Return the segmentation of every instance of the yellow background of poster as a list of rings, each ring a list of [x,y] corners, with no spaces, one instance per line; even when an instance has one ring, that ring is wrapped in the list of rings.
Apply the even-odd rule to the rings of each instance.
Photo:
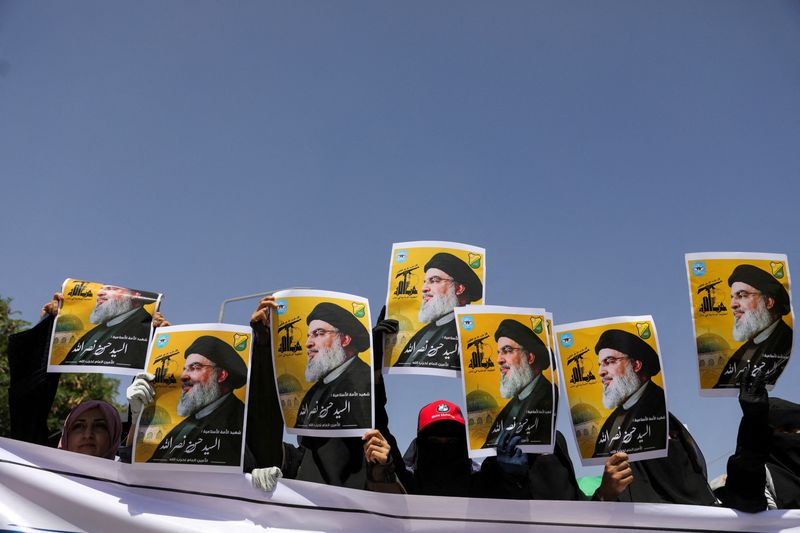
[[[727,280],[737,266],[743,264],[753,265],[773,275],[790,294],[788,267],[782,259],[749,259],[741,257],[733,259],[713,259],[704,257],[687,260],[686,266],[689,273],[690,292],[695,328],[695,343],[697,347],[697,363],[701,389],[712,389],[729,359],[738,348],[747,341],[735,341],[732,334],[734,318],[731,309],[731,292]],[[705,274],[698,276],[693,270],[693,264],[699,261],[705,264]],[[793,328],[793,315],[789,313],[781,318],[785,323]],[[775,277],[774,272],[779,269],[782,271],[782,278]],[[718,281],[714,287],[708,287]],[[720,310],[721,303],[725,310]],[[701,308],[708,311],[701,312]]]
[[[546,318],[545,322],[547,327],[548,335],[547,339],[548,345],[552,355],[551,365],[548,371],[552,372],[549,378],[556,388],[556,394],[558,394],[559,386],[559,376],[556,358],[557,358],[557,349],[552,320]]]
[[[500,397],[500,386],[501,374],[497,361],[497,342],[493,335],[503,320],[509,319],[515,320],[531,328],[544,344],[548,346],[544,317],[540,315],[528,315],[504,313],[474,313],[467,311],[456,315],[461,334],[459,338],[462,370],[464,378],[467,411],[466,416],[470,449],[480,449],[485,442],[493,423],[504,407],[511,399]],[[464,315],[473,317],[475,327],[470,331],[465,331],[461,325],[461,319]],[[476,352],[476,346],[469,346],[470,342],[485,336],[482,346],[482,355]],[[542,373],[552,384],[552,371],[549,367]],[[493,366],[486,368],[480,367],[479,364],[490,360]]]
[[[273,330],[272,343],[276,379],[287,392],[280,395],[280,402],[286,427],[294,428],[297,418],[297,412],[306,393],[315,384],[306,382],[305,375],[307,356],[305,346],[308,332],[307,317],[319,303],[329,302],[351,311],[361,324],[371,333],[371,327],[368,307],[365,302],[348,299],[314,296],[290,296],[278,298],[278,303],[286,302],[286,311],[281,315],[273,308],[271,317]],[[359,358],[372,368],[372,353],[369,349],[358,354]],[[287,330],[291,330],[292,340],[288,340],[285,336]],[[293,323],[285,330],[280,329],[288,323]],[[359,309],[363,316],[358,316]]]
[[[107,284],[70,279],[66,280],[62,288],[64,300],[59,312],[52,345],[50,364],[57,365],[62,363],[76,342],[86,333],[97,326],[89,322],[89,317],[94,309],[98,290]],[[157,301],[144,305],[145,310],[152,316],[156,312]],[[91,291],[92,296],[79,296],[80,292],[86,295],[87,291]],[[77,286],[76,295],[69,296]]]
[[[425,275],[424,266],[436,253],[445,252],[452,254],[471,266],[485,287],[485,254],[452,248],[439,247],[393,247],[390,271],[386,318],[399,320],[399,334],[386,336],[386,344],[384,350],[384,369],[391,368],[398,359],[402,350],[417,331],[426,325],[418,321],[418,315],[422,299],[422,286]],[[397,262],[397,252],[401,250],[407,252],[406,259],[401,262]],[[469,303],[469,305],[479,305],[484,303],[484,298]],[[405,276],[400,273],[408,270],[413,269]]]
[[[146,371],[157,376],[152,384],[156,392],[155,404],[157,412],[151,425],[137,427],[136,440],[135,462],[147,462],[165,435],[187,417],[177,415],[176,411],[181,392],[181,375],[183,371],[185,352],[198,337],[209,336],[218,338],[234,348],[246,340],[245,349],[235,351],[241,357],[249,370],[250,364],[249,358],[252,347],[252,338],[251,334],[214,330],[168,331],[168,343],[162,348],[157,347],[156,339],[163,334],[164,328],[155,329],[154,340],[151,344],[151,353]],[[234,391],[234,395],[246,404],[247,385]],[[162,356],[175,354],[166,361],[157,362]]]
[[[648,344],[661,356],[658,347],[653,323],[649,320],[640,322],[625,322],[595,326],[577,329],[561,330],[556,334],[557,339],[567,331],[572,334],[574,340],[571,347],[559,346],[560,364],[564,374],[563,379],[573,425],[582,459],[588,459],[592,457],[600,428],[614,409],[606,409],[602,402],[602,384],[600,379],[598,358],[594,348],[602,333],[607,330],[617,329],[634,334],[642,338],[638,333],[637,324],[649,324],[650,337],[643,340]],[[582,376],[594,375],[594,381],[573,382],[573,378],[577,378],[579,369]],[[652,382],[663,388],[663,370],[651,378]],[[584,351],[580,368],[568,360]]]

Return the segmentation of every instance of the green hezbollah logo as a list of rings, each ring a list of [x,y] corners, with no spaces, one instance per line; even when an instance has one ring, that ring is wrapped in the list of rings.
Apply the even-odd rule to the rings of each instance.
[[[638,334],[642,339],[649,339],[651,336],[651,328],[649,322],[636,322],[636,326]]]
[[[539,316],[532,316],[530,318],[532,325],[532,330],[537,334],[541,334],[543,330],[543,317]]]
[[[783,262],[770,262],[770,264],[773,276],[777,279],[782,279],[785,274],[785,270]]]
[[[480,268],[482,258],[481,254],[468,253],[468,263],[471,268],[476,269]]]
[[[249,336],[245,334],[240,334],[236,333],[238,334],[234,334],[234,348],[238,351],[242,351],[246,349],[248,341]]]

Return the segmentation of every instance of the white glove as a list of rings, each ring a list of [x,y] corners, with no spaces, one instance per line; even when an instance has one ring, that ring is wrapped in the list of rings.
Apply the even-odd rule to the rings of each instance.
[[[251,478],[252,484],[255,488],[259,488],[267,492],[272,492],[276,487],[278,479],[283,477],[281,470],[277,467],[270,467],[266,468],[254,469],[251,473]]]
[[[126,394],[127,399],[131,412],[131,419],[135,421],[138,417],[143,408],[153,403],[155,395],[155,390],[149,382],[155,379],[155,375],[148,373],[139,373],[131,384],[127,389]]]

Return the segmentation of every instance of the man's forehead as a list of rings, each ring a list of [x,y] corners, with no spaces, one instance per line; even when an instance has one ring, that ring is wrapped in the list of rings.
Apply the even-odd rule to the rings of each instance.
[[[328,330],[337,329],[329,323],[318,319],[313,319],[309,324],[309,331],[313,331],[317,329],[324,329]]]
[[[610,348],[604,348],[599,351],[598,355],[598,359],[603,359],[607,357],[628,357],[628,355],[624,353],[614,349]]]
[[[185,360],[187,364],[197,363],[206,364],[213,364],[212,361],[201,354],[193,353],[187,356]]]
[[[522,346],[518,343],[512,339],[507,337],[502,336],[498,338],[498,348],[506,346],[510,346],[513,348],[521,348]]]
[[[758,293],[760,291],[754,287],[746,283],[739,281],[735,281],[731,286],[731,293],[735,293],[743,290],[749,292],[754,292]]]
[[[432,267],[425,271],[426,276],[430,276],[449,277],[448,273],[440,269],[433,267]]]

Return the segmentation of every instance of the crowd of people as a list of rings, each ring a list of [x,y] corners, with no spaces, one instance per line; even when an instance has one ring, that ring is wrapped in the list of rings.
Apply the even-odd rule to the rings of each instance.
[[[402,454],[386,412],[387,398],[381,369],[384,338],[398,332],[398,323],[381,315],[372,331],[375,415],[375,426],[360,437],[299,437],[297,446],[282,441],[283,426],[272,361],[272,349],[269,335],[270,311],[278,305],[270,295],[260,301],[250,320],[254,335],[248,402],[244,472],[251,475],[253,485],[271,492],[281,477],[372,491],[409,494],[543,500],[588,500],[579,487],[563,434],[556,431],[553,454],[523,453],[519,448],[521,436],[503,430],[502,423],[491,437],[498,454],[477,464],[468,455],[464,418],[459,405],[444,399],[420,407],[416,437]],[[739,380],[742,416],[734,455],[728,461],[727,484],[714,492],[709,485],[704,457],[689,431],[669,412],[668,455],[663,458],[629,462],[625,452],[610,453],[605,464],[601,484],[591,499],[599,501],[651,502],[726,506],[749,512],[780,508],[797,508],[800,504],[800,405],[777,398],[769,398],[765,386],[765,373],[745,371]],[[63,296],[56,294],[42,309],[42,320],[29,330],[12,335],[8,343],[11,383],[9,394],[12,437],[41,445],[55,445],[46,423],[58,385],[59,374],[46,372],[51,332]],[[123,423],[116,409],[104,401],[88,400],[75,407],[67,417],[57,441],[57,448],[113,460],[129,461],[133,432],[129,422]],[[652,349],[609,334],[595,346],[596,356],[622,359],[644,377],[655,374]],[[127,389],[130,421],[154,400],[153,375],[139,374]],[[242,374],[225,363],[225,349],[201,338],[195,352],[222,367],[229,388],[241,387]],[[644,378],[629,396],[642,397],[652,384]],[[620,412],[615,423],[624,424],[626,396],[618,402]],[[152,316],[155,329],[169,324],[158,311]],[[527,341],[509,328],[508,338],[519,338],[521,347]],[[198,410],[187,404],[183,412],[193,417]],[[321,312],[314,320],[336,320]],[[176,431],[191,431],[195,428],[175,427]],[[615,379],[607,372],[604,382]],[[200,367],[213,365],[192,362]]]

